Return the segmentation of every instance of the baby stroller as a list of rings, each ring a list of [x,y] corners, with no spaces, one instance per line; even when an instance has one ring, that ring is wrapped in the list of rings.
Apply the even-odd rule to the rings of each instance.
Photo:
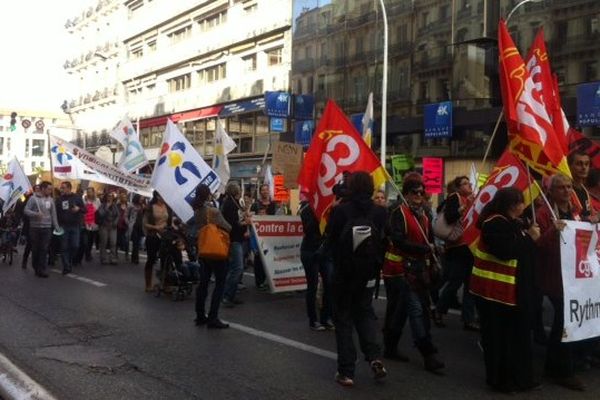
[[[197,264],[189,262],[183,263],[182,258],[182,252],[185,248],[185,235],[177,229],[169,228],[161,235],[161,241],[159,251],[160,265],[156,273],[158,281],[154,288],[156,297],[160,297],[162,293],[171,294],[173,301],[183,300],[192,293],[194,284],[198,282],[199,278],[199,269]]]
[[[9,265],[12,265],[13,259],[13,254],[17,252],[17,246],[19,235],[19,229],[15,227],[11,228],[0,228],[0,256],[3,262],[8,262]]]

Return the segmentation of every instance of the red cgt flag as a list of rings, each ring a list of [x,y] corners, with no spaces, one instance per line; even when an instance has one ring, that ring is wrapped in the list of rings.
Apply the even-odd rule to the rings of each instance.
[[[558,140],[551,120],[541,94],[526,68],[524,63],[509,33],[505,22],[501,20],[499,26],[500,76],[500,82],[504,107],[504,112],[509,132],[509,146],[512,152],[533,168],[543,175],[550,175],[560,172],[571,177],[564,152]]]
[[[324,226],[326,212],[335,198],[332,187],[341,180],[344,172],[366,171],[373,176],[375,187],[383,185],[388,178],[388,174],[382,166],[378,158],[364,141],[354,126],[334,101],[329,100],[326,106],[322,117],[316,129],[315,134],[305,156],[302,168],[298,177],[298,183],[302,186],[302,191],[307,193],[312,207],[320,221],[323,228]]]
[[[522,191],[524,196],[526,205],[531,204],[531,198],[535,199],[539,194],[539,187],[533,182],[529,180],[527,171],[521,161],[507,149],[498,161],[492,172],[484,185],[478,193],[473,203],[463,218],[462,222],[464,231],[463,236],[464,243],[470,246],[478,237],[480,233],[476,225],[479,216],[485,205],[489,203],[499,189],[507,187],[514,187]]]
[[[567,130],[564,125],[565,120],[561,105],[557,82],[551,71],[550,61],[544,39],[544,33],[543,28],[540,28],[529,51],[526,60],[527,69],[544,104],[548,115],[552,122],[556,137],[561,147],[563,154],[568,153],[568,146],[566,134]]]

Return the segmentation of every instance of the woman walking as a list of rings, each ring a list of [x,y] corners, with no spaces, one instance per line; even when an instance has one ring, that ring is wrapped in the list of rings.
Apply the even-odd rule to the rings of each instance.
[[[99,227],[100,264],[104,265],[109,263],[112,264],[117,264],[117,226],[119,215],[119,211],[118,207],[115,203],[112,193],[104,193],[97,214],[96,220]],[[110,250],[110,255],[107,256],[107,246]]]
[[[146,244],[147,260],[145,266],[145,292],[152,292],[152,277],[153,267],[158,258],[160,246],[160,235],[172,222],[172,213],[158,192],[154,190],[152,198],[147,209],[145,210],[143,220],[143,227],[146,238]]]

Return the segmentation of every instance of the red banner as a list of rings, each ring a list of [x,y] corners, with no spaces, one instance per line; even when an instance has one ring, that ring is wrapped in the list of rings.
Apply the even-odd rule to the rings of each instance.
[[[365,171],[372,175],[376,188],[384,184],[388,177],[387,173],[382,167],[378,158],[366,144],[354,126],[334,101],[329,100],[317,127],[310,146],[305,156],[304,162],[297,181],[302,186],[302,191],[307,193],[313,208],[323,227],[324,217],[328,208],[334,200],[333,186],[342,180],[343,172]]]
[[[525,204],[530,205],[532,196],[535,199],[539,193],[538,186],[533,183],[531,185],[531,197],[530,194],[530,183],[526,169],[518,158],[517,158],[507,149],[497,163],[485,184],[478,193],[473,203],[463,218],[463,226],[464,230],[463,239],[464,243],[468,245],[472,244],[479,235],[479,231],[476,226],[477,221],[481,212],[486,205],[491,201],[498,190],[507,187],[514,187],[522,191],[525,198]]]
[[[431,194],[439,194],[443,192],[443,159],[439,158],[423,157],[422,161],[423,169],[423,182],[425,189],[426,193]]]

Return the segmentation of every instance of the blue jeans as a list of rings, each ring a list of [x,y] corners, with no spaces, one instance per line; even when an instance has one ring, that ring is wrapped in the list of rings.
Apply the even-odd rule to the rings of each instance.
[[[233,301],[235,297],[237,289],[237,285],[239,282],[243,272],[243,247],[241,242],[232,242],[230,247],[228,271],[225,285],[224,298],[225,300]]]
[[[307,282],[306,301],[307,312],[309,320],[309,324],[312,325],[317,322],[328,323],[332,313],[331,296],[333,272],[333,263],[329,257],[322,255],[318,255],[313,251],[301,251],[301,259],[305,272]],[[319,275],[321,276],[323,288],[322,305],[319,316],[317,318],[316,299]]]
[[[63,271],[70,272],[72,268],[73,261],[77,255],[79,247],[80,241],[80,227],[63,226],[64,232],[61,238],[61,253],[62,259]]]
[[[422,291],[414,290],[407,281],[404,276],[384,277],[387,298],[387,302],[384,326],[384,342],[386,352],[395,352],[396,347],[408,318],[412,335],[415,344],[424,357],[433,354],[435,351],[431,341],[429,312],[428,301],[428,291]]]

